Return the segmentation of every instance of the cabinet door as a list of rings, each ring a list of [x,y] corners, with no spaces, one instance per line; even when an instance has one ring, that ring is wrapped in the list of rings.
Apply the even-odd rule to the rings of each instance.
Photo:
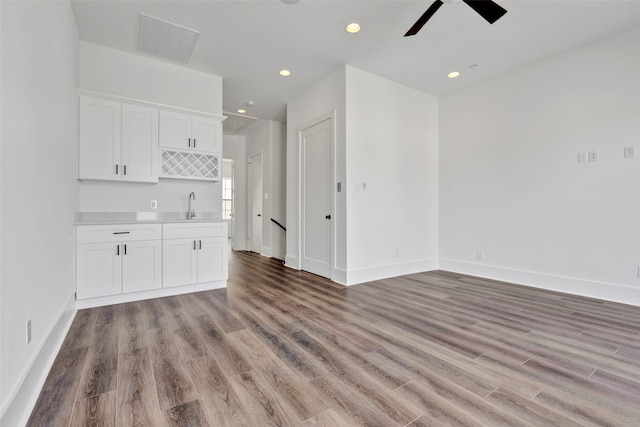
[[[198,283],[210,282],[227,279],[227,237],[205,237],[198,240]]]
[[[122,245],[118,243],[90,243],[77,245],[76,281],[77,285],[77,299],[81,299],[99,297],[110,295],[120,294],[122,290],[121,271]]]
[[[202,117],[192,116],[192,147],[200,151],[204,151],[214,153],[222,153],[222,141],[221,122],[218,120]]]
[[[196,239],[168,239],[163,241],[163,271],[162,275],[163,279],[163,287],[167,287],[193,284],[197,283],[197,248],[195,247]]]
[[[158,182],[158,109],[126,104],[122,104],[122,177],[124,181],[143,182]]]
[[[123,293],[158,289],[162,287],[162,240],[152,240],[150,241],[140,241],[126,242],[122,244],[122,289]]]
[[[121,103],[85,97],[79,97],[79,179],[91,179],[120,181],[122,177],[120,168],[121,156]]]
[[[159,136],[160,145],[164,147],[169,147],[181,149],[187,149],[192,148],[191,123],[191,116],[186,114],[179,113],[161,110],[159,114],[160,125]]]

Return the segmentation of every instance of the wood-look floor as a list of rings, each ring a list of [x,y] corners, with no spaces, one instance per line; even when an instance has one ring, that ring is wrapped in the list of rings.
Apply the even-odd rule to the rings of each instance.
[[[353,426],[640,426],[640,308],[443,272],[422,273],[345,288],[311,274],[285,269],[279,262],[248,253],[234,253],[231,258],[229,288],[79,311],[50,373],[31,416],[28,426]]]

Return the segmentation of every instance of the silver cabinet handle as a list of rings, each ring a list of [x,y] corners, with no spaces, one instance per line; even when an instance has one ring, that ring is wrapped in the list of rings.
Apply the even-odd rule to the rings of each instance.
[[[193,243],[193,250],[196,250],[196,240],[194,240]]]
[[[191,138],[188,138],[188,146],[191,147]]]
[[[120,246],[118,243],[117,248],[117,250],[116,255],[119,256],[120,254]]]
[[[127,173],[127,169],[126,165],[123,165],[123,175],[126,175]]]
[[[202,242],[203,241],[199,240],[199,249],[202,249]]]
[[[117,163],[115,166],[115,174],[118,175],[118,170],[119,166]]]

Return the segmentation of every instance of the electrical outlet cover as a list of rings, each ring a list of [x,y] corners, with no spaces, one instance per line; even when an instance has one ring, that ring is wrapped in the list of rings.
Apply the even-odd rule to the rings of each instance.
[[[578,152],[578,163],[583,163],[587,162],[587,157],[586,152]]]
[[[628,147],[624,147],[624,158],[634,158],[636,155],[636,150],[635,146],[626,146]]]

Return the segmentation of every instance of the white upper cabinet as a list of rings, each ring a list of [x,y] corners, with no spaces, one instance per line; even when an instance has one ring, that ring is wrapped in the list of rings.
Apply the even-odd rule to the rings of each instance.
[[[158,182],[158,159],[158,109],[134,105],[122,104],[122,166],[123,170],[122,179],[127,181],[140,182]]]
[[[209,118],[193,116],[192,119],[192,133],[194,144],[194,148],[198,150],[214,153],[222,153],[222,129],[221,122],[218,120]]]
[[[150,107],[134,105],[104,99],[81,96],[79,106],[79,179],[143,182],[158,183],[158,110]]]
[[[120,168],[121,156],[121,103],[106,100],[80,97],[79,110],[79,179],[113,180],[117,181],[121,180]]]
[[[160,111],[159,118],[160,116],[160,145],[164,147],[170,147],[185,150],[192,148],[191,135],[191,115],[166,111]]]
[[[160,146],[168,148],[172,148],[184,151],[194,150],[211,153],[222,153],[222,132],[221,121],[217,119],[186,114],[177,112],[160,110],[160,132],[159,136]]]

